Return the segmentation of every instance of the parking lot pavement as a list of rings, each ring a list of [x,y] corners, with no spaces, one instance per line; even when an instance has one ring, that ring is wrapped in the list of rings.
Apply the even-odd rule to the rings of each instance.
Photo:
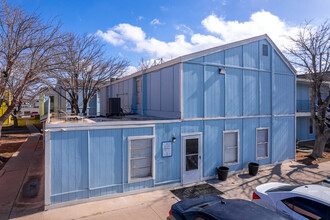
[[[99,201],[92,202],[54,209],[23,217],[22,219],[100,219],[165,219],[172,204],[179,200],[169,191],[174,188],[167,189],[159,190],[121,197]],[[249,176],[246,171],[232,175],[225,181],[212,180],[207,181],[225,194],[221,195],[226,198],[238,198],[250,200],[255,187],[263,183],[276,181],[293,184],[309,184],[318,182],[323,180],[330,176],[330,161],[310,166],[306,166],[293,161],[261,168],[257,176]]]

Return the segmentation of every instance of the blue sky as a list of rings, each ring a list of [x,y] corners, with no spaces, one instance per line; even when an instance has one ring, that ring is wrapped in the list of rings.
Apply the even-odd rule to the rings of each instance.
[[[130,61],[131,67],[130,71],[134,71],[142,57],[146,60],[163,58],[167,60],[184,54],[253,36],[266,33],[277,43],[280,48],[287,43],[282,35],[291,35],[296,33],[299,26],[306,20],[313,20],[316,24],[324,19],[329,18],[330,0],[236,0],[204,0],[194,1],[190,0],[178,1],[171,0],[167,1],[134,1],[122,0],[118,1],[104,0],[58,0],[54,1],[40,0],[11,0],[10,2],[21,5],[25,9],[29,11],[37,10],[46,19],[52,16],[56,16],[63,22],[63,30],[71,32],[97,34],[103,39],[107,46],[108,55],[123,57]]]

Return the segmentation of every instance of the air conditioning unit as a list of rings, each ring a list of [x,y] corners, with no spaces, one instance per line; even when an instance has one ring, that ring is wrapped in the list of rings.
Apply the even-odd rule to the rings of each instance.
[[[119,115],[121,111],[121,102],[120,98],[108,98],[107,112],[107,116],[115,115]]]

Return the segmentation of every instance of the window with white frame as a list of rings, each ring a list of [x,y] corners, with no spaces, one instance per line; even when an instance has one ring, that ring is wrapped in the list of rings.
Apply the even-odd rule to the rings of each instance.
[[[239,156],[238,157],[239,145],[239,134],[238,130],[234,130],[236,131],[223,131],[223,163],[226,164],[235,164],[239,162],[238,160]]]
[[[267,128],[257,128],[256,131],[256,158],[259,159],[265,158],[269,157],[269,149],[268,144],[269,142],[268,137],[269,137],[268,133],[269,129]]]
[[[129,164],[129,181],[134,181],[143,178],[151,178],[153,175],[153,161],[152,157],[153,153],[153,138],[129,138],[129,156],[128,160]]]

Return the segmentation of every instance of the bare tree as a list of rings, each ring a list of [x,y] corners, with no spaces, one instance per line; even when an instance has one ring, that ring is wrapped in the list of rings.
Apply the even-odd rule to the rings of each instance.
[[[326,94],[322,94],[323,85],[325,81],[329,81],[330,67],[330,31],[329,20],[317,27],[313,27],[308,23],[303,27],[295,37],[288,37],[294,45],[287,50],[294,58],[293,63],[304,71],[310,82],[311,94],[310,93],[311,103],[311,114],[315,131],[315,142],[313,151],[310,157],[317,158],[323,157],[324,148],[327,141],[330,137],[330,129],[327,128],[326,121],[327,121],[326,117],[327,109],[330,103],[329,89]]]
[[[71,105],[75,113],[80,113],[78,100],[80,92],[82,95],[82,101],[83,105],[82,112],[85,116],[86,114],[88,104],[97,93],[100,87],[106,83],[108,83],[113,76],[120,76],[125,70],[128,65],[128,61],[116,58],[107,58],[105,55],[105,45],[99,40],[97,36],[84,34],[84,35],[69,33],[65,34],[65,41],[61,49],[62,53],[57,57],[59,63],[62,63],[62,67],[52,73],[51,78],[57,79],[57,85],[53,87],[53,90],[68,101]]]
[[[0,3],[0,67],[1,71],[0,86],[0,102],[7,104],[8,108],[0,118],[0,132],[4,122],[9,116],[13,110],[16,104],[20,103],[23,97],[25,92],[30,85],[39,81],[43,76],[43,74],[55,68],[54,57],[53,55],[57,53],[56,47],[58,46],[58,35],[59,25],[53,25],[55,22],[49,22],[46,24],[41,20],[39,15],[35,13],[29,14],[19,7],[11,6],[3,0]],[[11,92],[11,105],[5,96],[7,92]]]
[[[155,59],[151,60],[144,60],[144,58],[141,58],[138,69],[141,70],[145,70],[151,68],[153,66],[155,66],[163,63],[164,62],[163,58],[161,58],[158,60]]]

